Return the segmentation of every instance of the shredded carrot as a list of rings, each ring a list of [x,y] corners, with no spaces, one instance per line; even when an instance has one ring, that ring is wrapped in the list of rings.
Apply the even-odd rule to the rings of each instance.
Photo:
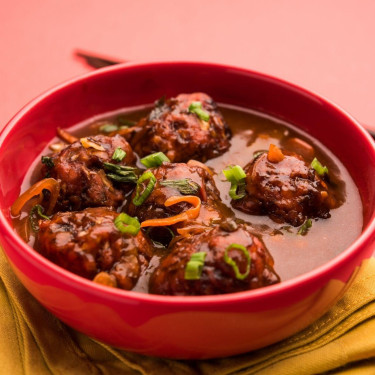
[[[277,163],[283,160],[285,156],[284,155],[280,149],[281,148],[279,148],[273,144],[270,144],[270,145],[267,158],[270,162]]]
[[[156,219],[147,220],[141,223],[141,227],[158,226],[167,226],[172,225],[185,220],[197,218],[199,214],[201,205],[201,201],[199,197],[195,196],[172,196],[165,201],[164,205],[167,207],[182,202],[186,202],[192,204],[193,208],[189,209],[186,211],[174,216],[166,218]]]
[[[38,182],[33,185],[27,190],[17,198],[17,199],[13,204],[11,208],[11,214],[14,216],[18,216],[26,203],[32,198],[36,196],[40,196],[39,204],[42,199],[42,193],[44,189],[49,190],[51,194],[49,205],[46,214],[49,215],[52,211],[56,203],[58,196],[60,187],[60,183],[56,180],[52,178],[47,178]]]
[[[86,148],[93,148],[99,151],[105,151],[105,148],[102,146],[94,142],[88,138],[81,138],[80,141],[83,147]]]
[[[60,138],[66,142],[70,144],[74,143],[74,142],[78,141],[78,138],[77,138],[66,131],[60,128],[57,128],[57,133],[59,137]]]

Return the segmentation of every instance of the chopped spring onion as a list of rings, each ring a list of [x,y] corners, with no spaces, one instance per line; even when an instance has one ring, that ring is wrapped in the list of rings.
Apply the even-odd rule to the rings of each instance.
[[[191,103],[189,107],[189,111],[190,113],[194,113],[202,120],[208,122],[210,118],[210,114],[206,111],[203,109],[202,104],[200,101],[195,101]]]
[[[105,148],[102,146],[93,141],[89,138],[88,137],[86,138],[81,138],[80,141],[83,147],[86,148],[93,148],[99,151],[105,151]]]
[[[115,181],[129,183],[127,182],[133,183],[137,183],[138,178],[135,172],[136,168],[127,166],[113,164],[111,163],[104,162],[103,164],[104,168],[107,172],[106,173],[107,177]]]
[[[140,229],[140,224],[137,218],[133,217],[130,216],[125,213],[121,213],[114,219],[114,224],[118,230],[122,233],[126,234],[130,234],[134,236],[137,235]]]
[[[44,209],[41,205],[37,204],[31,208],[29,216],[30,223],[33,230],[35,232],[39,231],[39,228],[36,222],[37,216],[45,220],[50,220],[51,217],[48,216],[43,214],[44,210]]]
[[[169,180],[165,180],[160,182],[160,185],[177,189],[181,194],[186,195],[193,195],[197,194],[200,188],[200,186],[189,178],[185,178],[183,179]]]
[[[52,168],[54,167],[54,163],[52,157],[46,156],[42,156],[41,158],[41,162],[47,166],[48,168]]]
[[[199,280],[201,276],[203,269],[205,258],[207,254],[206,252],[199,252],[192,254],[192,255],[190,259],[186,265],[185,272],[184,276],[185,280]]]
[[[307,234],[309,230],[312,226],[312,221],[311,219],[307,219],[301,226],[298,231],[297,234],[299,235],[303,235],[303,236]]]
[[[320,163],[317,158],[314,158],[311,164],[311,167],[316,171],[319,176],[325,176],[323,175],[328,174],[328,168]]]
[[[244,197],[245,195],[245,179],[246,175],[242,168],[237,165],[223,170],[223,173],[228,181],[232,184],[231,185],[229,192],[230,197],[234,200],[240,199]]]
[[[127,126],[125,127],[134,126],[136,123],[136,121],[130,120],[128,119],[124,116],[118,116],[117,119],[118,123],[122,126]]]
[[[141,159],[140,162],[147,168],[158,167],[164,162],[170,162],[170,159],[162,152],[158,152],[149,155]]]
[[[249,275],[250,271],[251,258],[245,246],[239,244],[233,243],[227,247],[224,253],[224,261],[232,267],[235,273],[235,277],[240,280],[244,279]],[[237,264],[230,256],[229,258],[229,251],[232,249],[236,249],[241,251],[244,255],[247,261],[246,270],[244,273],[241,273]]]
[[[99,131],[105,133],[111,133],[118,130],[120,128],[117,125],[108,123],[99,127]]]
[[[112,156],[112,160],[119,162],[123,160],[126,156],[126,152],[119,147],[117,147]]]
[[[156,183],[156,179],[152,172],[148,171],[143,173],[139,179],[138,178],[136,189],[136,194],[132,201],[135,206],[139,206],[142,205],[151,193],[153,191],[155,183]],[[145,181],[147,181],[148,179],[149,181],[146,187],[142,193],[140,192],[141,190],[141,184]]]

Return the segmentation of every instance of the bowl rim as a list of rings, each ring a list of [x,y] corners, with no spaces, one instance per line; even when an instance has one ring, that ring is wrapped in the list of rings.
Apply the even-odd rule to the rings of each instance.
[[[248,303],[264,298],[268,299],[294,289],[296,286],[301,287],[308,285],[324,276],[328,276],[331,270],[349,261],[375,234],[375,214],[356,240],[337,256],[320,266],[293,278],[274,285],[263,287],[258,289],[226,294],[203,296],[172,296],[156,295],[107,287],[93,282],[64,269],[48,260],[21,239],[16,233],[3,214],[3,206],[0,210],[0,227],[2,234],[6,234],[9,241],[13,242],[19,254],[30,262],[37,268],[42,268],[48,273],[74,289],[79,289],[94,295],[98,295],[104,299],[114,300],[118,302],[122,299],[152,304],[167,305],[186,305],[199,307],[208,303],[213,303],[217,306],[237,302],[244,302]],[[360,134],[375,157],[375,143],[366,130],[361,126],[357,120],[336,104],[322,96],[288,81],[264,73],[238,66],[210,62],[188,61],[172,61],[150,61],[126,62],[103,68],[83,74],[65,81],[47,90],[32,100],[10,119],[0,132],[0,150],[4,141],[13,128],[23,116],[51,95],[69,86],[75,85],[87,80],[114,74],[119,71],[135,68],[144,69],[161,66],[176,65],[187,68],[190,66],[233,70],[239,73],[250,74],[264,80],[268,80],[321,101],[326,105],[346,118]]]

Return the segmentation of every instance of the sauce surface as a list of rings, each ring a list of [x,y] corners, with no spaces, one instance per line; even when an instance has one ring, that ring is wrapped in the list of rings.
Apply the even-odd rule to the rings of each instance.
[[[221,105],[220,109],[232,132],[231,147],[225,154],[205,162],[215,173],[214,178],[223,202],[235,212],[236,217],[250,224],[253,233],[261,238],[275,260],[275,268],[282,281],[290,279],[307,272],[325,263],[336,256],[351,244],[361,233],[363,223],[362,212],[362,204],[358,190],[347,170],[337,158],[320,143],[294,127],[271,117],[245,109]],[[267,216],[248,215],[231,207],[228,193],[230,185],[226,180],[221,171],[229,165],[239,165],[243,167],[251,161],[255,152],[268,149],[271,143],[279,147],[284,147],[291,151],[296,151],[285,146],[285,141],[291,137],[298,137],[314,147],[316,156],[329,170],[334,175],[337,182],[337,187],[343,203],[340,207],[331,210],[331,218],[313,220],[313,225],[305,236],[297,235],[298,229],[287,224],[276,223]],[[107,113],[89,120],[70,128],[69,132],[79,137],[97,134],[99,127],[111,122],[121,114],[128,120],[136,121],[149,112],[150,107],[144,107],[117,111],[112,113]],[[159,254],[151,260],[149,268],[140,279],[133,290],[147,293],[147,284],[149,276],[158,265],[160,260]],[[36,159],[25,179],[22,188],[22,192],[32,185],[40,176],[40,158]],[[41,155],[49,154],[50,150],[46,148]],[[34,239],[32,235],[28,244],[33,245]],[[139,167],[143,167],[138,161]]]

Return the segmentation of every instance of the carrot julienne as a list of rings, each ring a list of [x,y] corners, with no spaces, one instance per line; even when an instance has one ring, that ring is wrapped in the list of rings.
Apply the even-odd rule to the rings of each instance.
[[[52,178],[47,178],[38,182],[33,185],[27,190],[17,198],[17,199],[13,204],[11,208],[11,214],[14,216],[18,216],[26,203],[32,198],[39,195],[38,205],[42,201],[43,197],[42,198],[43,190],[49,190],[51,194],[50,200],[48,208],[46,212],[48,216],[52,211],[56,203],[58,196],[60,188],[60,183],[56,180]]]
[[[74,142],[78,141],[78,138],[77,138],[71,134],[64,130],[60,128],[57,128],[57,133],[59,137],[60,138],[66,142],[70,144],[74,143]]]
[[[199,197],[195,196],[172,196],[167,199],[164,204],[167,207],[182,202],[186,202],[192,204],[194,208],[191,208],[177,215],[171,217],[158,219],[153,219],[147,220],[141,223],[141,227],[158,226],[167,226],[172,225],[185,220],[197,218],[199,214],[201,205],[201,201]]]

